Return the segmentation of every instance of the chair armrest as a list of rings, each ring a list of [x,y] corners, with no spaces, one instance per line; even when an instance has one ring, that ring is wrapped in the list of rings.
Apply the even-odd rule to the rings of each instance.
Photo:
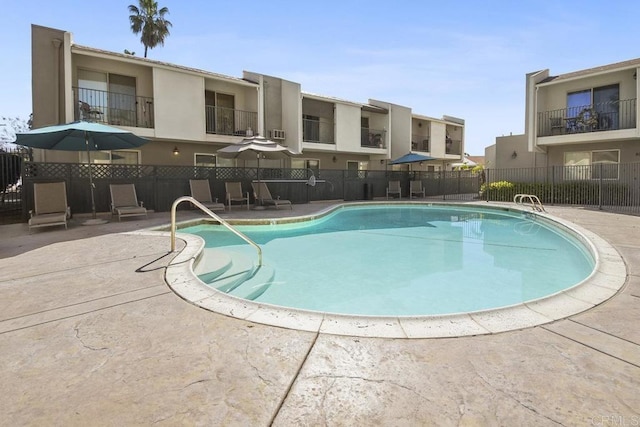
[[[70,206],[67,206],[66,211],[66,218],[69,219],[73,216],[71,214],[71,210]]]
[[[143,201],[139,201],[140,207],[144,207],[144,202]]]
[[[33,216],[33,210],[29,210],[29,215],[31,219]]]

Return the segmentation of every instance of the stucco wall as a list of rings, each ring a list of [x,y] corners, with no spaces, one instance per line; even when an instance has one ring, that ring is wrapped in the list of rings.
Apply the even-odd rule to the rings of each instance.
[[[361,146],[360,141],[361,137],[360,126],[358,125],[361,121],[361,109],[359,106],[336,103],[335,109],[336,113],[336,148],[340,151],[355,151],[359,150]]]
[[[205,93],[204,78],[158,68],[153,69],[155,132],[157,138],[193,140],[202,141],[205,137]]]

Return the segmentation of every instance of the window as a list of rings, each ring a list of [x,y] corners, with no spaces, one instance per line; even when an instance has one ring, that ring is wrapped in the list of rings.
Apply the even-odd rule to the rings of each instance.
[[[92,164],[110,164],[133,165],[140,164],[140,151],[124,150],[114,150],[112,151],[92,151],[90,156]],[[80,163],[88,163],[87,152],[81,150],[80,155]]]
[[[596,128],[602,130],[615,129],[619,129],[619,84],[614,84],[581,91],[573,92],[567,94],[567,118],[573,118],[584,117],[585,113],[589,118],[593,113],[597,121]]]
[[[81,105],[79,118],[84,120],[97,121],[118,125],[137,126],[137,112],[136,81],[134,77],[88,70],[78,69],[78,101]]]
[[[303,115],[303,140],[310,142],[320,142],[320,118],[316,116],[307,115]]]
[[[211,154],[204,154],[196,153],[194,156],[194,165],[200,167],[215,167],[216,165],[216,156]]]
[[[366,172],[368,168],[368,161],[347,161],[347,178],[366,178]]]
[[[601,179],[618,179],[619,150],[596,150],[598,151],[564,152],[564,180],[570,180]]]

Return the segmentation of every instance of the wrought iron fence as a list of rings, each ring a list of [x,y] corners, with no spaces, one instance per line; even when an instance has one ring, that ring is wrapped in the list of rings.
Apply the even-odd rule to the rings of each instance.
[[[224,201],[226,181],[239,181],[245,191],[251,192],[251,182],[258,179],[267,181],[272,194],[296,203],[331,200],[361,200],[386,199],[386,190],[391,180],[400,181],[403,198],[408,198],[410,181],[421,181],[426,198],[437,200],[478,200],[511,202],[516,193],[536,194],[543,203],[550,205],[576,205],[621,212],[640,213],[640,163],[629,164],[600,164],[585,166],[511,169],[488,169],[478,173],[470,170],[429,172],[322,170],[315,172],[316,186],[306,185],[311,173],[310,169],[279,169],[261,168],[259,176],[256,168],[243,168],[143,165],[92,165],[96,209],[100,212],[108,212],[110,208],[109,183],[134,183],[140,200],[144,201],[145,207],[158,211],[168,211],[176,198],[190,194],[189,179],[208,179],[213,196]],[[37,163],[28,160],[28,151],[24,151],[20,160],[21,184],[8,192],[5,184],[4,198],[0,199],[0,221],[27,220],[28,210],[33,208],[33,182],[65,181],[67,185],[68,201],[73,213],[87,213],[91,211],[88,169],[87,164],[59,163]],[[3,162],[3,177],[8,166]],[[4,154],[0,159],[12,158]]]
[[[102,90],[74,87],[73,89],[75,110],[74,112],[75,120],[81,120],[116,125],[147,128],[154,128],[154,122],[153,98]]]
[[[507,169],[496,170],[490,169],[485,171],[486,182],[481,188],[483,199],[489,201],[512,201],[514,195],[519,193],[536,194],[544,204],[575,205],[622,212],[640,213],[640,163],[616,164],[599,163],[591,165],[567,166],[558,166],[539,168]]]
[[[0,150],[0,224],[6,223],[19,222],[23,217],[22,175],[25,162],[32,160],[32,150],[27,148],[17,147],[19,148],[7,148]]]
[[[206,133],[213,134],[244,136],[251,136],[257,129],[257,112],[244,111],[230,108],[211,106],[205,106],[206,129]]]
[[[615,101],[547,111],[538,113],[538,129],[537,136],[542,137],[546,136],[605,131],[623,129],[632,129],[636,127],[636,98],[632,99]]]

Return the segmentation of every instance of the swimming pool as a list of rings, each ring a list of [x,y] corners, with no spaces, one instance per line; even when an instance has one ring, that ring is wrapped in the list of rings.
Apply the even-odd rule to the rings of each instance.
[[[258,303],[326,313],[373,316],[430,316],[473,312],[508,307],[544,298],[572,287],[588,278],[592,274],[595,264],[594,254],[573,231],[531,213],[504,209],[491,209],[420,204],[346,205],[314,220],[279,224],[235,226],[262,247],[265,267],[271,274],[220,288],[231,295],[246,296]],[[225,252],[231,260],[256,260],[255,250],[227,230],[215,225],[197,225],[180,231],[201,236],[216,257]],[[217,276],[200,270],[200,278],[214,287],[219,287],[219,278],[239,274],[230,268]]]
[[[178,237],[184,246],[175,252],[165,271],[164,280],[172,291],[182,299],[213,314],[231,317],[252,323],[324,334],[341,335],[355,337],[377,337],[411,339],[456,337],[499,333],[541,325],[572,316],[593,308],[614,296],[625,284],[628,272],[623,259],[614,247],[595,233],[550,213],[536,214],[537,220],[547,222],[572,235],[586,247],[595,260],[595,268],[592,274],[576,286],[536,300],[497,309],[442,315],[394,316],[372,316],[323,312],[286,307],[244,299],[215,289],[204,283],[194,274],[194,270],[206,265],[205,261],[212,258],[202,254],[219,249],[204,247],[204,241],[200,236],[179,232]],[[235,226],[250,224],[259,225],[294,224],[322,219],[344,208],[353,206],[410,205],[439,206],[449,208],[470,207],[481,207],[483,212],[509,212],[526,216],[534,214],[517,206],[482,202],[457,204],[446,202],[395,202],[343,202],[322,206],[316,209],[311,205],[299,210],[309,212],[302,216],[271,219],[243,219],[229,215],[226,219]],[[178,223],[178,228],[182,230],[207,221],[201,218]],[[149,231],[155,235],[158,231],[163,236],[170,237],[169,226],[165,226]],[[260,269],[256,277],[272,269],[266,266]],[[255,264],[256,253],[252,253],[250,261]],[[226,255],[213,258],[222,260]]]

